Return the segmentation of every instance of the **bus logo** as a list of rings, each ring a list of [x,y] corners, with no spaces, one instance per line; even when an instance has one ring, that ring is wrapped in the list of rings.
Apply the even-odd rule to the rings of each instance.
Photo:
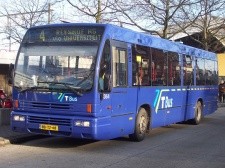
[[[61,103],[63,100],[71,102],[77,101],[77,97],[75,97],[69,96],[67,95],[71,93],[59,93],[59,95],[58,99]]]
[[[168,96],[162,96],[163,91],[164,92],[168,92],[171,90],[167,89],[163,89],[161,90],[156,90],[157,94],[155,99],[154,104],[156,114],[157,114],[159,107],[160,103],[161,105],[160,109],[161,108],[163,109],[165,108],[169,108],[173,106],[173,98],[169,98]]]

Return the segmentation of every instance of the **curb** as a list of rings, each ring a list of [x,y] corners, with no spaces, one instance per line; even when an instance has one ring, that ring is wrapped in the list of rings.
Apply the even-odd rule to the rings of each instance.
[[[7,139],[0,139],[0,147],[3,146],[10,144],[10,141]]]

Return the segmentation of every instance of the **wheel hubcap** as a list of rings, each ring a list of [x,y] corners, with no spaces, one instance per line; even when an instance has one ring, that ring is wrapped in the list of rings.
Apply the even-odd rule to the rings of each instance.
[[[140,121],[139,128],[140,130],[140,134],[142,134],[146,132],[147,124],[146,118],[143,116],[141,116]]]

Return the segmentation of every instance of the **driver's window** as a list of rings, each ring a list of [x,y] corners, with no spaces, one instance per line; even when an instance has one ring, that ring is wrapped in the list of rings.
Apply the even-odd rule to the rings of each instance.
[[[110,91],[110,85],[111,69],[111,62],[110,45],[110,41],[108,40],[106,40],[103,51],[100,65],[99,76],[99,91],[102,92],[106,92]]]

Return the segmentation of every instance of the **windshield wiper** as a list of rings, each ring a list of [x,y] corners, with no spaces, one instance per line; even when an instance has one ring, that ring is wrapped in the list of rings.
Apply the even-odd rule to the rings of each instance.
[[[38,81],[38,85],[40,83],[46,83],[52,85],[52,86],[57,85],[62,85],[69,89],[74,93],[80,96],[84,96],[83,95],[79,90],[77,90],[74,88],[68,85],[72,85],[74,84],[59,82],[49,82],[45,81],[47,82]]]
[[[83,95],[80,91],[76,90],[70,86],[68,86],[68,83],[56,83],[54,84],[59,84],[63,85],[69,89],[73,92],[80,96],[84,96]],[[70,83],[69,85],[71,85]]]
[[[84,80],[82,80],[76,85],[78,86],[85,82],[85,81],[91,77],[93,72],[94,72],[95,69],[92,69],[90,73],[86,76],[82,79]]]

